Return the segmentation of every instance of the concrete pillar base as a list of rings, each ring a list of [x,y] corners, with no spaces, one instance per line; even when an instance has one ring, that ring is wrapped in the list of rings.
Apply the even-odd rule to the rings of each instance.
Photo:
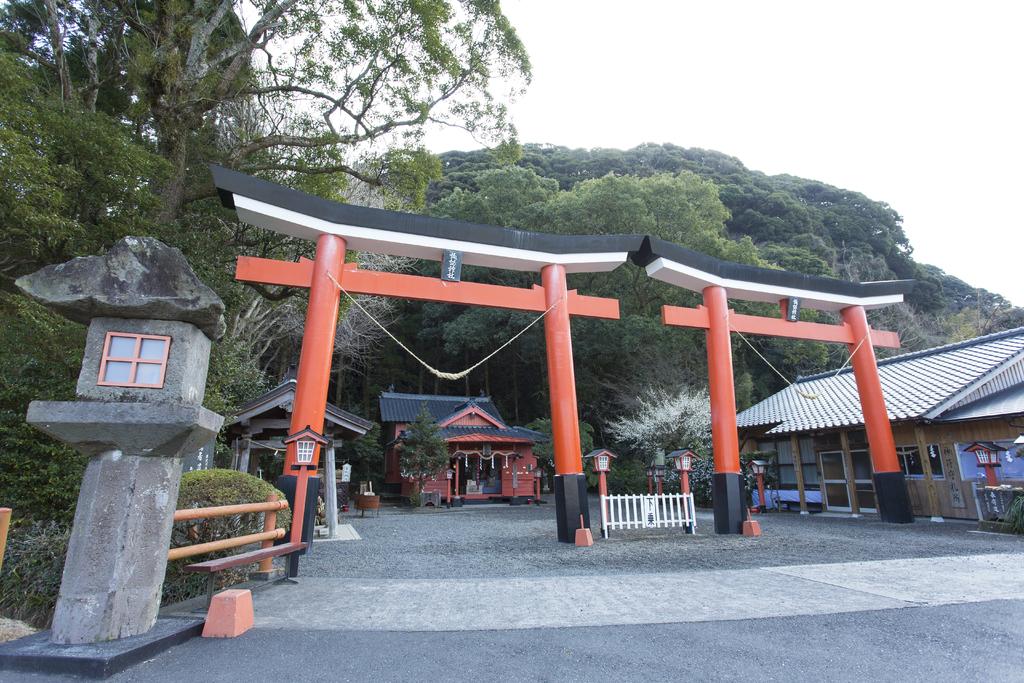
[[[123,455],[121,451],[106,451],[90,459],[82,482],[59,595],[55,608],[51,641],[60,644],[81,644],[99,642],[143,634],[155,624],[159,607],[181,471],[181,458]]]
[[[877,473],[873,475],[879,516],[883,522],[904,524],[914,522],[912,507],[907,489],[903,471]]]
[[[566,543],[575,543],[576,531],[580,526],[580,515],[583,514],[584,528],[590,528],[590,517],[587,499],[587,484],[585,475],[581,474],[556,475],[554,479],[554,486],[558,541]]]
[[[745,511],[745,494],[742,475],[735,473],[714,473],[713,478],[713,506],[715,533],[720,534],[742,534],[742,525],[746,518]]]

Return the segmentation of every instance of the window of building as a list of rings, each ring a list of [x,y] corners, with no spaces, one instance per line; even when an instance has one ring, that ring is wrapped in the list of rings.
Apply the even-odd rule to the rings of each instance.
[[[924,472],[919,449],[916,445],[911,446],[898,446],[896,450],[902,466],[903,472],[907,477],[919,478],[924,476]]]
[[[900,446],[896,448],[904,474],[910,478],[924,478],[925,470],[920,450],[916,445],[910,446]],[[944,472],[938,444],[928,444],[927,451],[933,479],[944,479]]]
[[[944,479],[944,471],[940,448],[938,444],[928,444],[927,449],[928,461],[931,468],[933,479]]]
[[[163,388],[164,379],[171,338],[167,336],[112,332],[108,332],[105,340],[97,385],[144,388]]]

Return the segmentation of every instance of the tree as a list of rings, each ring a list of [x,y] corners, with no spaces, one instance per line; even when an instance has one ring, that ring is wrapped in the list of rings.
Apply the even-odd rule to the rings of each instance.
[[[166,170],[162,160],[143,145],[137,143],[118,121],[102,113],[67,111],[59,98],[48,93],[29,68],[10,55],[0,51],[0,169],[0,214],[3,218],[3,230],[0,236],[0,284],[10,291],[13,279],[47,264],[64,261],[76,255],[94,253],[128,234],[150,234],[150,224],[158,205],[151,182]]]
[[[632,448],[645,459],[650,459],[663,452],[688,446],[702,452],[709,451],[711,434],[710,400],[706,389],[692,389],[684,387],[673,393],[656,386],[636,398],[636,408],[630,413],[609,424],[609,430],[616,440]]]
[[[426,478],[437,474],[448,465],[450,458],[447,444],[441,436],[434,420],[424,404],[416,418],[402,437],[402,447],[400,455],[403,473],[414,478],[417,482],[417,492],[421,492]]]
[[[492,78],[515,84],[529,79],[530,66],[524,47],[496,1],[465,0],[265,0],[254,5],[236,0],[199,0],[195,2],[104,0],[95,3],[22,0],[10,4],[0,19],[2,42],[59,82],[63,100],[70,103],[77,95],[89,106],[108,107],[154,137],[160,154],[171,163],[171,172],[161,187],[164,220],[176,219],[190,200],[214,194],[203,165],[213,159],[250,172],[347,175],[377,186],[386,186],[393,171],[407,179],[409,157],[392,153],[395,148],[415,149],[426,123],[463,127],[484,139],[498,140],[513,134],[503,103],[492,94]]]
[[[529,423],[526,427],[547,436],[546,440],[534,445],[533,453],[537,458],[539,463],[544,463],[553,473],[554,463],[554,445],[552,439],[552,428],[550,418],[540,418]],[[581,450],[581,455],[588,453],[594,448],[593,427],[588,423],[580,421],[579,426]]]

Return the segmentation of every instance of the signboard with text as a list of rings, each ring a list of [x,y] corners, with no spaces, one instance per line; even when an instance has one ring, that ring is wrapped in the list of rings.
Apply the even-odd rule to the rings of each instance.
[[[460,251],[448,250],[444,250],[441,265],[441,279],[445,281],[459,282],[461,279],[461,272],[463,255]]]

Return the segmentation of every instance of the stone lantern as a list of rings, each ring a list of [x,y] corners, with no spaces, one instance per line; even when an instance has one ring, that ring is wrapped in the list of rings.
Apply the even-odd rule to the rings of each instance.
[[[52,627],[51,642],[64,645],[98,643],[147,633],[156,623],[184,455],[192,454],[218,434],[224,418],[203,407],[211,342],[224,334],[223,302],[195,276],[181,252],[151,238],[125,237],[105,255],[77,258],[18,279],[17,286],[27,295],[72,320],[89,325],[75,401],[37,401],[30,404],[26,421],[89,457],[80,491]]]

